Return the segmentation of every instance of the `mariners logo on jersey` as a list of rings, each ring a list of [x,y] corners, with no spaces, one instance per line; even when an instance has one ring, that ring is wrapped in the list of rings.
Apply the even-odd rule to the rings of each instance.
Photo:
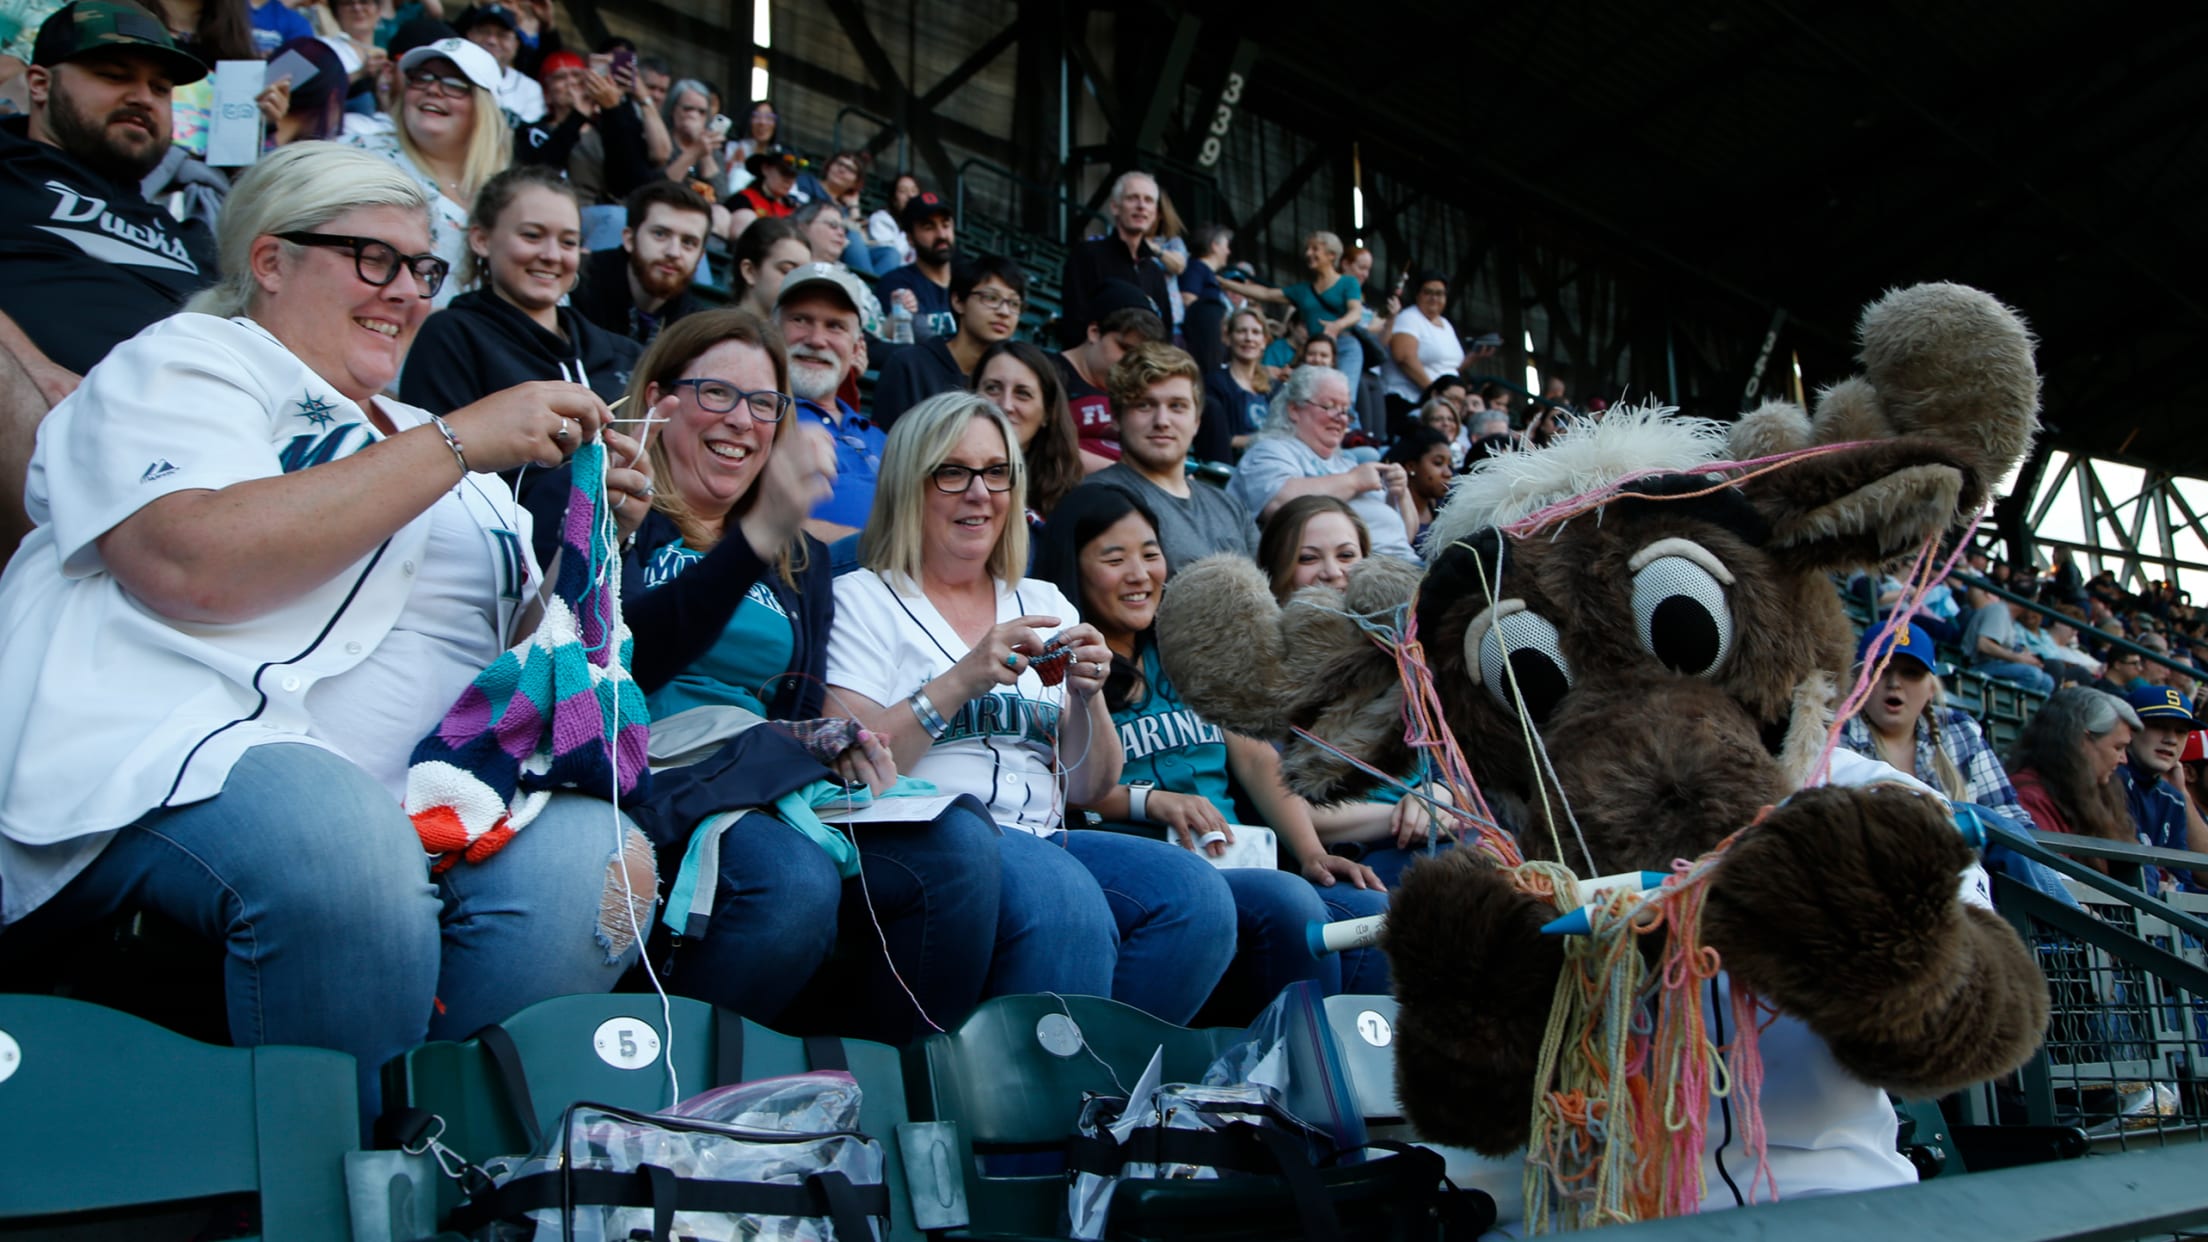
[[[318,396],[309,395],[296,400],[298,415],[312,423],[317,427],[326,427],[334,421],[336,408],[334,404]]]

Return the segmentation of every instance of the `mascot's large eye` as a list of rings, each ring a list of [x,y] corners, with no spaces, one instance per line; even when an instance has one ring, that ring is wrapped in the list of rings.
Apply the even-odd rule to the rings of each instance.
[[[1561,652],[1558,631],[1548,620],[1531,611],[1515,611],[1494,620],[1480,637],[1475,658],[1485,686],[1500,706],[1513,711],[1512,681],[1522,697],[1527,716],[1537,725],[1543,722],[1572,684],[1570,665]]]
[[[1675,672],[1694,677],[1712,676],[1727,658],[1733,639],[1733,621],[1722,584],[1707,568],[1686,556],[1664,555],[1653,558],[1634,573],[1632,604],[1641,645]]]

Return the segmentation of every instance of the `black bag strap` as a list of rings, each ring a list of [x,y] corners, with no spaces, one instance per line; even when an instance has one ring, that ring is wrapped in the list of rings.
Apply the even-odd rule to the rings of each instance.
[[[811,1174],[803,1184],[790,1185],[681,1178],[664,1169],[649,1165],[628,1173],[585,1169],[549,1170],[520,1177],[476,1197],[454,1210],[449,1219],[450,1228],[468,1232],[498,1220],[517,1220],[533,1210],[569,1211],[577,1207],[651,1207],[657,1228],[660,1213],[678,1210],[717,1213],[828,1219],[834,1224],[839,1238],[870,1239],[867,1217],[889,1218],[890,1198],[886,1184],[854,1184],[838,1171]]]
[[[715,1086],[727,1086],[742,1082],[745,1038],[744,1019],[730,1008],[715,1006],[715,1026],[716,1032],[714,1074]]]
[[[723,1007],[716,1007],[715,1077],[716,1085],[732,1085],[746,1081],[743,1056],[745,1044],[744,1019],[734,1011]],[[839,1036],[805,1036],[800,1040],[810,1069],[850,1072],[850,1064],[847,1047]]]
[[[528,1149],[533,1152],[541,1145],[543,1134],[520,1053],[510,1034],[496,1023],[479,1030],[474,1038],[490,1057],[507,1096],[509,1104],[517,1114],[528,1140]]]
[[[1249,1127],[1256,1131],[1256,1138],[1273,1156],[1294,1204],[1304,1238],[1320,1242],[1344,1242],[1339,1219],[1304,1145],[1298,1138],[1279,1130],[1263,1127]]]
[[[1132,1131],[1124,1141],[1114,1141],[1108,1136],[1075,1136],[1067,1144],[1067,1163],[1070,1170],[1104,1176],[1118,1176],[1128,1164],[1189,1164],[1251,1174],[1275,1173],[1278,1164],[1270,1149],[1255,1137],[1261,1128],[1239,1123],[1214,1131],[1206,1131],[1145,1127]]]
[[[646,1163],[639,1170],[646,1176],[653,1215],[652,1242],[672,1242],[673,1220],[679,1195],[678,1179],[672,1171],[662,1166]]]
[[[808,1063],[812,1069],[849,1072],[850,1066],[847,1050],[841,1038],[832,1036],[806,1036],[802,1041]]]

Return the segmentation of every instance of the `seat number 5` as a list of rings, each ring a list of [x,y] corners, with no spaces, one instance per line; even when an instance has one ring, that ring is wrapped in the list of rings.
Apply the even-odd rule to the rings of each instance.
[[[657,1061],[661,1046],[659,1034],[649,1023],[638,1017],[616,1017],[601,1023],[593,1034],[593,1050],[600,1059],[614,1068],[631,1070],[643,1068]]]

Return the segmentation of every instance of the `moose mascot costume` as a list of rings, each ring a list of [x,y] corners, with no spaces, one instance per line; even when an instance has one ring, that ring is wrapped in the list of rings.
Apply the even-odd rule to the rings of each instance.
[[[1279,743],[1290,788],[1318,803],[1367,790],[1381,773],[1430,773],[1437,738],[1458,761],[1502,851],[1464,846],[1415,862],[1398,887],[1382,933],[1401,1007],[1395,1047],[1400,1102],[1421,1137],[1498,1156],[1523,1149],[1548,1180],[1528,1179],[1528,1223],[1595,1224],[1773,1197],[1866,1188],[1912,1181],[1885,1092],[1930,1097],[2002,1074],[2029,1058],[2047,1025],[2047,990],[2030,951],[1984,899],[1985,876],[1939,795],[1879,763],[1833,750],[1834,716],[1848,700],[1853,637],[1831,575],[1915,559],[1920,583],[2033,438],[2039,391],[2030,335],[2016,314],[1981,292],[1949,284],[1891,292],[1862,315],[1860,373],[1823,393],[1814,413],[1772,402],[1727,425],[1647,407],[1573,425],[1545,448],[1498,455],[1460,479],[1427,538],[1425,572],[1381,557],[1361,563],[1344,593],[1314,585],[1278,606],[1254,566],[1225,556],[1197,563],[1170,583],[1157,626],[1168,671],[1190,704],[1220,726]],[[1559,979],[1588,973],[1597,1010],[1603,970],[1626,972],[1653,996],[1669,940],[1696,939],[1685,964],[1712,963],[1678,998],[1703,1005],[1680,1047],[1732,1047],[1760,1033],[1754,1061],[1733,1058],[1731,1088],[1704,1082],[1694,1151],[1656,1187],[1640,1153],[1576,1182],[1561,1170],[1589,1132],[1626,1142],[1629,1105],[1655,1140],[1679,1125],[1675,1100],[1595,1073],[1578,1085],[1561,1080],[1576,1046],[1599,1072],[1604,1050],[1555,1015],[1575,988]],[[1606,963],[1576,964],[1571,937],[1543,929],[1579,902],[1559,897],[1577,879],[1636,871],[1694,880],[1696,904]],[[1654,1082],[1667,1070],[1631,1040],[1663,1039],[1661,1017],[1619,1025],[1616,1065]],[[1435,706],[1427,736],[1410,729],[1421,693]]]

